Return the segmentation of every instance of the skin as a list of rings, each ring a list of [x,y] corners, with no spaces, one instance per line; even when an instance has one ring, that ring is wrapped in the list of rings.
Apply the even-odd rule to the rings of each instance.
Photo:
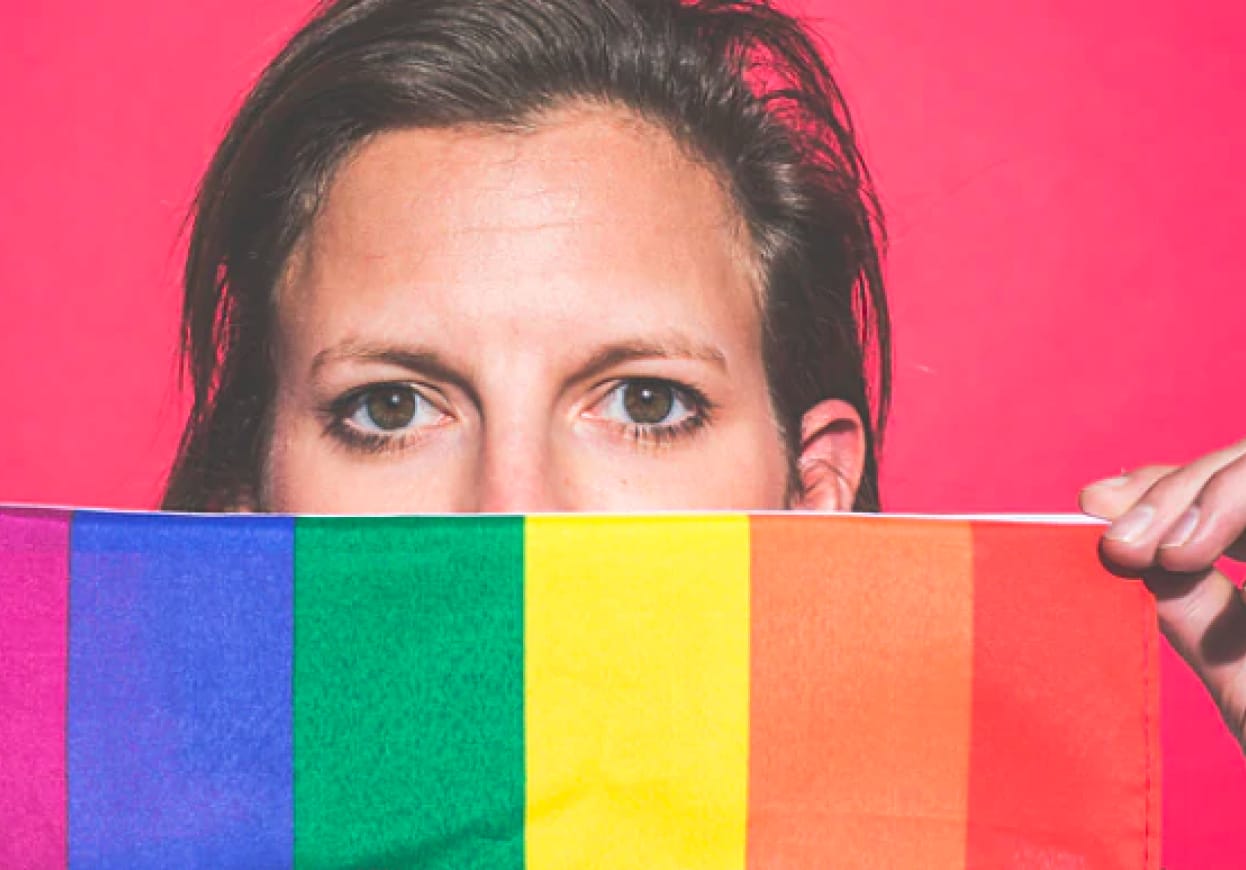
[[[716,176],[657,127],[613,109],[581,106],[546,117],[527,131],[447,130],[395,131],[372,138],[339,169],[277,295],[277,387],[264,480],[250,508],[307,513],[618,511],[794,508],[847,511],[860,480],[864,456],[861,421],[849,404],[827,399],[804,415],[798,469],[804,494],[792,499],[782,435],[770,404],[762,359],[759,281],[740,216]],[[1121,573],[1143,576],[1157,598],[1161,628],[1211,689],[1237,739],[1246,747],[1246,599],[1212,564],[1222,556],[1246,558],[1246,447],[1246,441],[1182,467],[1151,467],[1088,487],[1081,496],[1084,511],[1114,521],[1102,537],[1102,557]],[[667,412],[658,423],[637,420],[628,401],[648,391]]]
[[[780,430],[772,411],[763,364],[757,271],[739,214],[712,171],[695,161],[664,131],[616,110],[578,106],[521,132],[437,129],[387,132],[366,143],[340,168],[278,294],[277,391],[261,503],[268,510],[314,513],[612,511],[680,509],[768,509],[789,506],[789,469]],[[864,450],[860,419],[844,402],[827,401],[806,415],[801,470],[811,493],[794,506],[846,510],[860,476]],[[639,424],[625,401],[646,383],[673,406],[661,426]],[[385,390],[398,405],[420,398],[410,426],[382,431],[371,403]]]
[[[1185,466],[1150,466],[1091,485],[1081,492],[1081,507],[1089,514],[1113,521],[1101,540],[1101,552],[1106,562],[1123,573],[1141,577],[1156,597],[1160,627],[1169,640],[1206,684],[1238,742],[1246,753],[1246,596],[1214,564],[1222,557],[1246,561],[1246,440],[1207,455]]]

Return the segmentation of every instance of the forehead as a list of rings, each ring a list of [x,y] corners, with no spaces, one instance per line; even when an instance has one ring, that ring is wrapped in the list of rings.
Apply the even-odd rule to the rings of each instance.
[[[463,315],[504,326],[539,319],[555,330],[592,314],[599,327],[635,330],[663,317],[709,329],[758,325],[754,268],[743,220],[716,175],[660,128],[616,109],[581,108],[553,113],[520,133],[475,128],[389,131],[361,145],[337,171],[279,299],[284,319],[291,305],[299,310],[298,321],[315,320],[317,331],[343,340],[409,319],[416,309],[424,326],[451,328],[450,320]]]

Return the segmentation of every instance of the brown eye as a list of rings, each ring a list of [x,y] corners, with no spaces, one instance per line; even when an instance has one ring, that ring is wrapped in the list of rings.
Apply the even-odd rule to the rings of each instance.
[[[400,386],[383,386],[372,389],[363,397],[362,408],[370,423],[378,430],[391,431],[407,428],[415,418],[419,402],[413,390]]]
[[[419,442],[421,434],[453,420],[453,416],[427,397],[416,385],[394,382],[370,384],[347,393],[325,409],[332,418],[328,421],[327,432],[349,447],[372,453],[411,446]]]
[[[586,414],[587,418],[610,424],[616,437],[637,444],[668,444],[688,436],[709,424],[714,406],[696,387],[661,378],[622,378],[613,382],[610,389]]]
[[[638,380],[629,382],[623,386],[623,405],[627,415],[633,423],[644,425],[656,425],[665,421],[676,403],[675,389],[669,384],[661,381]]]

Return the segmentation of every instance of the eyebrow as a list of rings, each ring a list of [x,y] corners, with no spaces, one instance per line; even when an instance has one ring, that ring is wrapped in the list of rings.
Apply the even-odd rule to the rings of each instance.
[[[673,359],[692,360],[710,363],[726,373],[727,367],[726,358],[722,351],[708,344],[699,344],[675,334],[662,341],[635,340],[614,343],[600,349],[588,358],[573,378],[579,380],[588,379],[613,367],[631,361],[658,359]]]
[[[470,395],[476,396],[467,377],[434,351],[418,347],[395,346],[349,341],[319,351],[313,358],[311,368],[313,377],[326,366],[338,362],[369,362],[386,364],[417,372],[453,385]],[[725,354],[713,345],[696,343],[681,335],[672,335],[660,341],[630,340],[610,344],[594,352],[567,381],[587,380],[623,363],[644,360],[691,360],[709,363],[726,373],[727,363]]]
[[[459,388],[475,400],[476,394],[468,379],[434,351],[416,347],[404,347],[347,341],[319,351],[314,357],[311,364],[311,373],[314,378],[325,366],[340,362],[381,363],[401,368],[439,380]]]

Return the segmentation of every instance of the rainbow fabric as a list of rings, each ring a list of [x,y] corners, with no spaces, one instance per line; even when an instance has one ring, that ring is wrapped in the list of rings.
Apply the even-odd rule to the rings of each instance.
[[[333,867],[543,868],[1159,867],[1157,643],[1152,603],[1138,585],[1105,575],[1095,559],[1096,527],[949,520],[775,515],[381,518],[216,517],[0,510],[0,863],[4,868]]]

